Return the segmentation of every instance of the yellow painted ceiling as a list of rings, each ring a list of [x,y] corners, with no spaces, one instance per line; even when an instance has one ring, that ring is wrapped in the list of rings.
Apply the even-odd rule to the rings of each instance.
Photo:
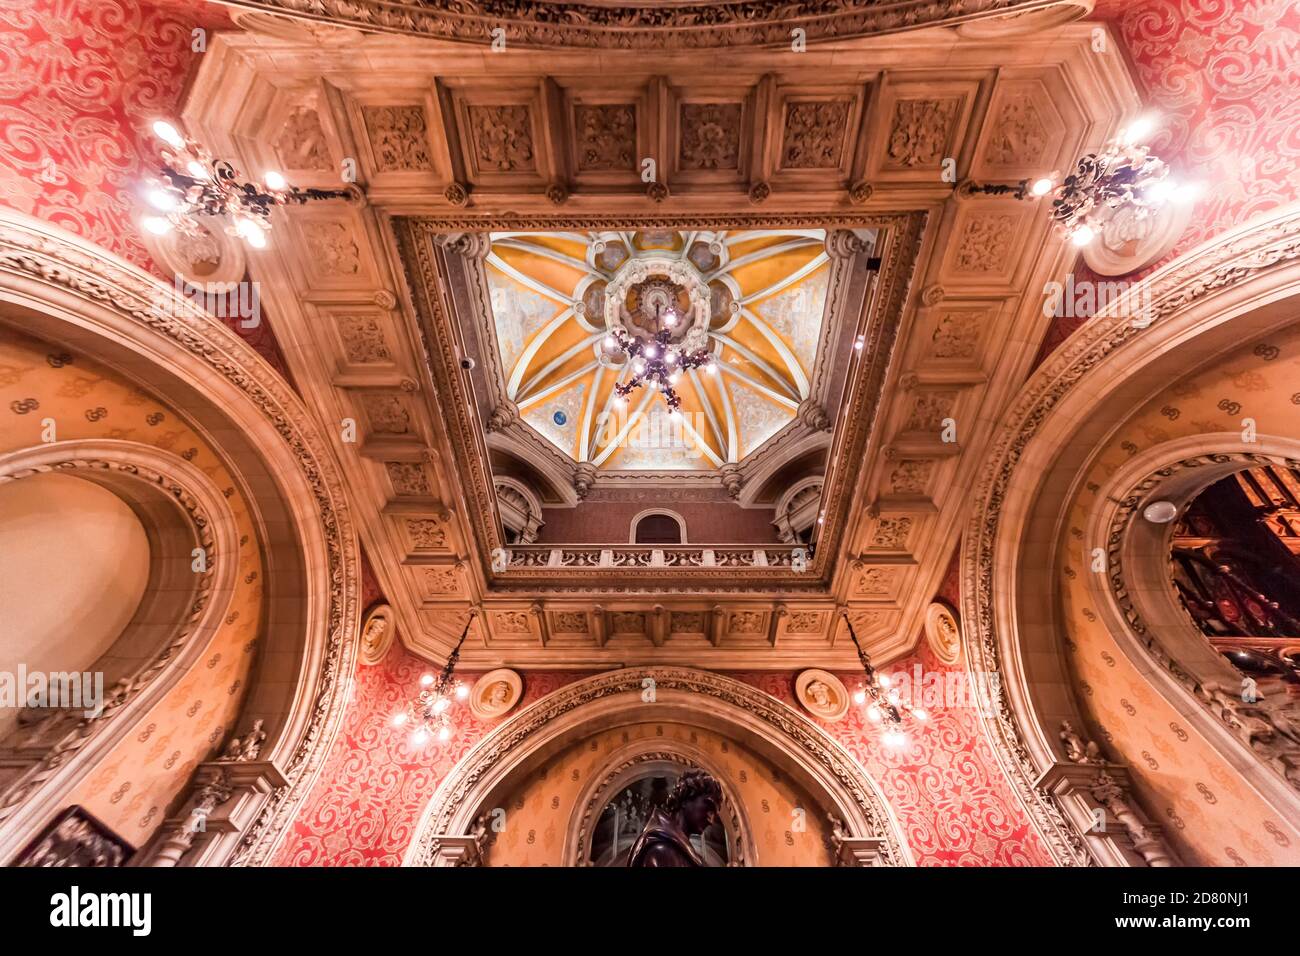
[[[591,233],[495,233],[487,262],[495,335],[507,392],[527,424],[576,461],[589,461],[606,470],[709,470],[744,459],[793,419],[799,403],[808,396],[823,321],[829,265],[824,249],[824,230],[718,232],[655,230]],[[630,375],[608,359],[603,291],[629,263],[650,257],[680,262],[709,302],[708,343],[718,371],[693,370],[680,377],[676,389],[682,399],[681,415],[670,419],[662,393],[645,387],[634,390],[621,410],[614,401],[614,384]]]

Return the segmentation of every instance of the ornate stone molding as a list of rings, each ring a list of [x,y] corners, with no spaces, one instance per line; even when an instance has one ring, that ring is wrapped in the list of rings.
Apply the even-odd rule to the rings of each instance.
[[[537,0],[490,0],[449,6],[413,0],[391,3],[322,0],[309,4],[299,0],[237,0],[236,6],[278,15],[311,17],[303,32],[311,30],[310,20],[360,30],[408,34],[487,45],[492,42],[495,30],[503,30],[507,46],[655,50],[790,46],[793,28],[804,29],[806,40],[838,40],[898,32],[942,24],[959,24],[1044,7],[1042,0],[971,0],[962,4],[934,1],[918,4],[900,0],[807,0],[777,5],[761,0],[709,4],[697,0],[665,7],[657,4],[553,2]]]
[[[963,541],[963,632],[967,665],[972,672],[1014,673],[1005,660],[1019,639],[994,588],[995,560],[1008,519],[1005,507],[1013,488],[1019,498],[1034,483],[1034,474],[1017,470],[1037,437],[1052,435],[1052,414],[1072,392],[1115,366],[1122,367],[1148,332],[1162,334],[1166,325],[1170,341],[1180,332],[1179,320],[1210,299],[1300,260],[1300,209],[1292,205],[1194,249],[1145,279],[1140,285],[1141,301],[1152,303],[1140,328],[1123,302],[1114,302],[1073,334],[1038,369],[1008,409],[1006,422],[994,440],[989,461],[975,488],[975,504]],[[1041,745],[1028,742],[1044,739],[1028,702],[1014,707],[1005,686],[982,718],[1000,762],[1057,862],[1079,866],[1094,860],[1078,831],[1068,824],[1055,798],[1039,788]],[[1029,701],[1027,690],[1021,690],[1017,701]]]
[[[882,858],[890,865],[910,865],[910,857],[885,798],[849,753],[812,722],[780,702],[749,685],[715,673],[668,667],[622,669],[578,681],[542,698],[496,728],[465,756],[439,787],[423,814],[403,865],[414,866],[439,865],[439,839],[466,832],[491,795],[502,792],[506,780],[544,758],[553,748],[589,732],[595,719],[604,727],[643,720],[686,720],[716,726],[743,739],[800,781],[814,798],[823,797],[855,836],[883,838]]]
[[[286,784],[265,795],[236,848],[232,846],[225,862],[238,865],[265,864],[314,780],[343,719],[348,679],[355,666],[360,556],[337,466],[309,413],[285,381],[235,333],[165,285],[100,248],[48,224],[7,209],[0,209],[0,296],[23,304],[48,303],[47,314],[76,328],[83,341],[89,336],[151,357],[169,356],[165,373],[186,382],[193,391],[225,402],[221,411],[258,432],[260,454],[279,471],[276,477],[301,489],[305,500],[285,499],[296,512],[298,546],[305,551],[305,600],[321,604],[307,609],[307,633],[294,636],[308,703],[304,713],[294,713],[268,749],[284,760]]]

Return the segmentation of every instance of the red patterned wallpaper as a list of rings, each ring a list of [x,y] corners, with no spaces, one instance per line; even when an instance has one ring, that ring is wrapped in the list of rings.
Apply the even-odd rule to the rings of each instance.
[[[497,722],[481,722],[463,705],[456,705],[453,737],[444,744],[433,740],[420,749],[409,746],[409,732],[392,727],[391,720],[417,692],[420,675],[435,669],[396,644],[377,666],[360,666],[342,732],[335,744],[315,788],[274,862],[286,866],[398,866],[413,837],[420,815],[442,779]],[[585,675],[566,672],[539,672],[525,675],[524,706]],[[464,681],[472,684],[479,674],[464,674]]]
[[[178,115],[187,82],[202,55],[193,51],[193,29],[229,29],[229,20],[221,6],[192,0],[0,0],[0,202],[81,236],[172,282],[151,259],[139,238],[137,188],[157,155],[150,127],[154,119]],[[287,368],[267,320],[248,330],[232,318],[228,324],[284,375]]]
[[[1099,0],[1093,18],[1110,23],[1121,39],[1146,103],[1161,118],[1160,132],[1149,142],[1156,154],[1170,164],[1176,177],[1201,183],[1204,189],[1189,226],[1165,261],[1251,218],[1300,198],[1300,3],[1291,0]],[[1039,356],[1040,362],[1087,319],[1088,315],[1055,318]],[[1075,283],[1101,279],[1080,260],[1074,269]],[[1158,267],[1159,263],[1127,278],[1135,280]]]

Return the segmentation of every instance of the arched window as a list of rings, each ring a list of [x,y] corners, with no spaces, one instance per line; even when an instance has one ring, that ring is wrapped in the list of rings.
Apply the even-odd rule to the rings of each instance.
[[[680,516],[672,512],[662,511],[641,512],[633,520],[630,544],[671,545],[687,543],[685,522]]]

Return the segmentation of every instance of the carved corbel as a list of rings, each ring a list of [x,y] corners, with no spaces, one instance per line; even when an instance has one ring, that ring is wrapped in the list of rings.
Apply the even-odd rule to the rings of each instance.
[[[497,404],[489,416],[485,427],[489,433],[503,431],[520,420],[518,408],[513,402],[504,400]]]
[[[604,647],[608,638],[609,628],[606,613],[602,606],[596,604],[591,611],[591,632],[596,642],[597,647]]]
[[[720,646],[724,632],[726,610],[720,605],[715,605],[712,610],[709,630],[710,642],[715,647]]]
[[[770,646],[775,646],[781,620],[788,615],[788,607],[783,603],[777,605],[773,612],[771,613],[769,621],[768,642]]]
[[[739,464],[734,462],[727,462],[722,465],[719,471],[723,486],[732,498],[738,498],[743,485],[743,480]]]
[[[836,867],[861,867],[884,866],[886,862],[883,852],[885,840],[879,837],[853,837],[849,835],[842,821],[833,814],[828,814],[827,818],[830,825],[830,843]]]
[[[201,763],[195,772],[191,794],[182,807],[182,811],[166,821],[155,839],[156,850],[145,865],[153,867],[173,867],[181,865],[202,865],[221,862],[237,845],[243,832],[255,822],[269,797],[288,784],[284,774],[271,760],[253,759],[226,759]],[[247,737],[257,740],[256,731]]]
[[[595,483],[597,471],[595,465],[590,462],[580,462],[575,469],[573,483],[579,499],[584,499]]]
[[[823,407],[817,400],[810,398],[803,401],[797,409],[796,418],[813,432],[830,431],[832,425],[829,415]]]
[[[825,249],[828,256],[832,259],[847,259],[867,250],[868,244],[851,230],[847,229],[828,230],[825,241]]]
[[[1059,735],[1066,759],[1052,765],[1039,779],[1038,787],[1055,798],[1102,861],[1120,865],[1146,865],[1152,867],[1177,866],[1177,859],[1167,845],[1160,827],[1148,821],[1134,800],[1126,766],[1107,762],[1097,745],[1079,734],[1069,721],[1062,723]],[[1112,818],[1119,828],[1111,827]]]

